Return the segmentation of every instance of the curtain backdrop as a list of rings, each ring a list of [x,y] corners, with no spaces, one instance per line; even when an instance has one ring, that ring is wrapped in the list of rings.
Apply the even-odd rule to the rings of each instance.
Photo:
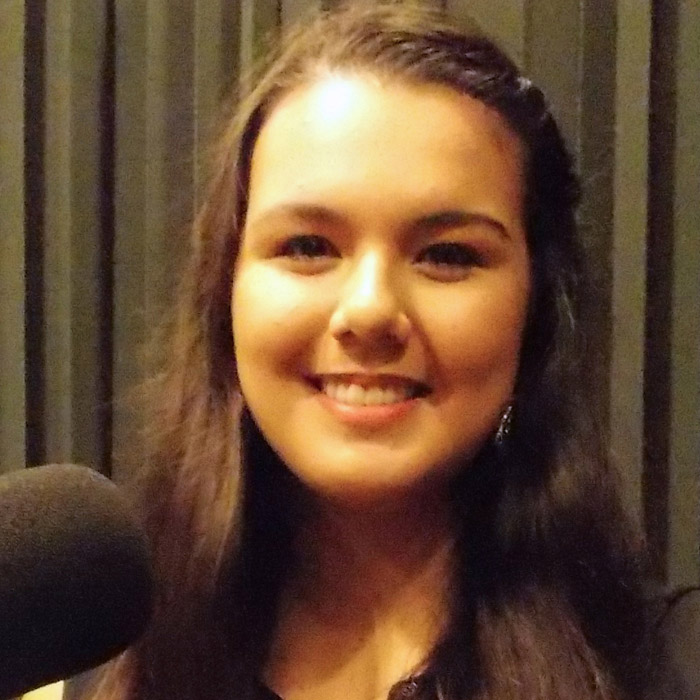
[[[119,477],[118,451],[132,445],[139,418],[120,401],[141,378],[140,349],[169,303],[203,175],[207,145],[222,100],[244,80],[265,36],[274,36],[281,26],[298,20],[321,0],[2,0],[0,10],[0,471],[52,461],[79,461]],[[674,585],[700,583],[698,474],[700,470],[700,68],[700,4],[694,0],[442,0],[452,15],[470,14],[504,46],[549,95],[580,167],[586,192],[581,221],[596,275],[586,311],[590,375],[610,437],[610,449],[624,476],[627,501],[639,514],[655,552],[658,576]]]

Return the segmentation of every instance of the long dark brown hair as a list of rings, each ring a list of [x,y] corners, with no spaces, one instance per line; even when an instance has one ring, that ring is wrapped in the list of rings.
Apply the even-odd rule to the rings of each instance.
[[[210,186],[193,229],[190,261],[181,285],[177,313],[166,334],[164,362],[147,387],[150,409],[149,452],[134,484],[152,540],[159,595],[154,620],[146,637],[107,669],[96,693],[101,700],[171,699],[194,700],[249,697],[265,658],[294,527],[288,501],[291,477],[275,457],[245,409],[237,383],[230,313],[232,275],[245,214],[251,153],[262,125],[282,95],[331,71],[368,73],[390,81],[439,84],[482,101],[501,114],[526,147],[526,231],[533,270],[533,291],[516,389],[515,417],[506,443],[488,444],[458,478],[453,492],[462,527],[456,609],[447,631],[429,661],[432,692],[447,700],[565,700],[635,698],[644,685],[644,673],[636,661],[645,621],[639,545],[620,505],[615,477],[609,466],[582,387],[577,317],[582,285],[582,260],[575,217],[579,193],[570,158],[543,95],[492,42],[473,29],[457,29],[432,12],[389,3],[371,3],[325,13],[290,34],[270,53],[252,92],[242,100],[221,137]]]

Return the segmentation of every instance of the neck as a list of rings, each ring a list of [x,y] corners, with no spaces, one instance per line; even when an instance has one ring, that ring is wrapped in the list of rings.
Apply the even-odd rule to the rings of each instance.
[[[268,674],[271,684],[288,700],[298,697],[313,697],[313,693],[295,693],[295,688],[305,687],[320,678],[319,695],[334,696],[326,669],[340,669],[344,683],[361,683],[366,697],[385,697],[390,686],[402,677],[419,670],[442,633],[450,608],[449,598],[453,573],[453,544],[455,533],[450,508],[445,499],[435,497],[415,502],[361,508],[316,501],[298,535],[296,545],[299,564],[296,576],[285,592]]]
[[[411,597],[417,595],[441,598],[449,579],[454,531],[448,506],[437,500],[426,503],[405,503],[400,507],[376,507],[360,509],[334,504],[319,504],[298,535],[297,550],[300,555],[300,569],[296,584],[303,597],[323,609],[325,603],[337,608],[337,600],[354,601],[369,614],[379,615],[400,603],[405,595]]]

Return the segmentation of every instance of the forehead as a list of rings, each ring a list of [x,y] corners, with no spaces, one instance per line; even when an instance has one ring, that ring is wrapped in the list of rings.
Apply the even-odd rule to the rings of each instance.
[[[523,176],[523,149],[520,141],[497,112],[477,100],[441,85],[403,82],[378,78],[370,74],[348,75],[331,74],[291,91],[274,106],[257,139],[251,165],[249,212],[285,199],[327,197],[349,198],[355,193],[367,199],[367,205],[388,206],[389,202],[409,204],[436,197],[452,198],[477,197],[485,207],[500,208],[522,200]]]

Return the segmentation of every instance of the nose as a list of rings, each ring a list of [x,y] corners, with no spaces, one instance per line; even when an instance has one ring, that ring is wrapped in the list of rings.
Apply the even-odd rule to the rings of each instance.
[[[330,327],[333,337],[342,342],[352,342],[368,344],[379,344],[400,347],[406,344],[411,331],[411,323],[405,309],[396,280],[392,278],[392,262],[378,253],[371,252],[362,256],[352,268],[330,321]]]

